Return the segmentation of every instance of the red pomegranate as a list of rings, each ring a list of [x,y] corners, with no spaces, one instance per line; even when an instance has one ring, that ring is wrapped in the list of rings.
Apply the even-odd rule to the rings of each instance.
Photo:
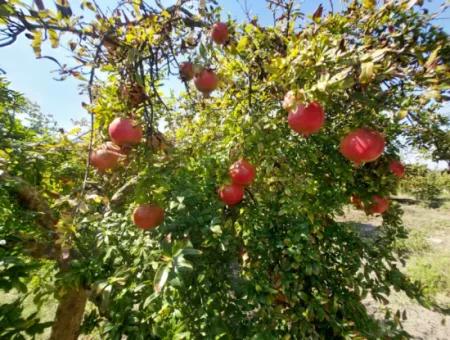
[[[118,160],[120,155],[116,152],[106,149],[93,150],[90,156],[90,164],[98,170],[101,171],[114,168],[118,164]]]
[[[229,174],[234,184],[243,185],[241,186],[250,185],[253,181],[256,174],[256,169],[252,164],[245,160],[241,159],[231,165],[229,169]]]
[[[232,184],[230,185],[226,185],[222,186],[219,190],[219,196],[220,198],[226,205],[231,206],[235,205],[242,201],[244,194],[244,188],[241,186],[236,184]]]
[[[193,79],[194,77],[194,67],[192,63],[190,62],[182,62],[179,66],[179,70],[180,78],[184,81],[189,81]]]
[[[351,132],[343,138],[340,144],[340,152],[348,159],[352,161],[357,165],[363,162],[370,162],[375,160],[383,153],[385,144],[385,139],[379,132],[365,128],[360,128]]]
[[[132,145],[139,144],[142,138],[142,131],[141,127],[136,124],[132,119],[118,117],[113,120],[109,126],[109,134],[112,141],[116,144],[120,146],[125,145]]]
[[[228,28],[227,24],[221,22],[217,22],[212,26],[211,33],[211,39],[217,44],[223,45],[228,39]]]
[[[205,94],[209,94],[210,93],[216,89],[218,85],[218,78],[214,71],[213,71],[209,69],[203,69],[198,73],[196,74],[194,79],[194,83],[197,89],[201,92]]]
[[[405,167],[401,162],[397,160],[394,160],[390,162],[389,166],[389,170],[396,176],[400,178],[404,176],[405,172]]]
[[[354,208],[361,209],[363,208],[363,203],[361,199],[357,196],[356,195],[352,195],[350,199],[351,203],[356,207]]]
[[[164,210],[160,207],[156,205],[150,204],[145,204],[139,206],[134,210],[132,218],[135,225],[140,228],[143,229],[155,228],[163,222],[164,218]]]
[[[369,206],[368,211],[371,214],[381,214],[385,212],[389,207],[389,200],[386,198],[382,197],[378,195],[374,195],[373,197],[372,195],[372,204]]]
[[[318,132],[324,124],[325,118],[325,114],[320,104],[316,102],[312,102],[306,106],[302,105],[298,105],[296,111],[291,111],[288,116],[288,123],[292,130],[305,136],[309,136],[310,134]]]

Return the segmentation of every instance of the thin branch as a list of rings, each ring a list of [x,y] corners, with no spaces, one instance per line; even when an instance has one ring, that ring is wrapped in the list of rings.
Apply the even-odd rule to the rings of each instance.
[[[150,107],[151,106],[152,113],[150,116],[147,107],[147,105],[144,105],[144,117],[146,121],[147,130],[146,133],[146,138],[148,143],[148,139],[153,133],[153,104],[150,98],[148,96],[145,101],[149,103]],[[139,63],[139,68],[141,79],[145,90],[145,74],[144,69],[143,62],[142,59]]]
[[[81,203],[82,198],[86,189],[87,182],[89,174],[89,170],[91,163],[91,158],[93,146],[94,132],[94,113],[90,109],[90,128],[89,147],[88,156],[86,161],[86,165],[84,177],[82,187],[80,194],[80,201],[77,206],[75,212],[75,216],[78,211]],[[95,73],[97,66],[97,62],[100,56],[100,52],[103,44],[103,39],[97,46],[95,55],[93,63],[91,68],[89,81],[88,86],[88,95],[91,106],[93,102],[93,95],[92,90],[93,82],[95,77]]]
[[[334,14],[334,7],[333,0],[329,0],[331,10],[331,14]]]

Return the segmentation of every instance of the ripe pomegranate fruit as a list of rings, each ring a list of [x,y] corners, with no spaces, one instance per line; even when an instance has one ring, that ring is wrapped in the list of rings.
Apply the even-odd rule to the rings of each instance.
[[[152,204],[145,204],[137,207],[134,211],[132,216],[134,224],[138,227],[142,229],[147,229],[154,228],[161,224],[164,219],[164,210],[160,207],[156,205]]]
[[[217,22],[212,26],[211,33],[211,38],[216,44],[223,45],[228,39],[228,28],[227,24],[221,22]]]
[[[193,79],[194,77],[194,67],[192,63],[190,62],[182,62],[179,66],[179,70],[180,78],[184,81],[189,81]]]
[[[309,136],[311,134],[319,131],[324,124],[325,118],[325,114],[320,104],[316,102],[312,102],[305,106],[300,104],[295,111],[291,111],[288,116],[288,123],[292,130],[305,136]]]
[[[209,94],[210,93],[216,89],[218,85],[218,78],[214,71],[213,71],[209,69],[203,69],[198,73],[196,74],[194,79],[194,83],[197,89],[201,92],[205,94]]]
[[[241,186],[250,185],[253,181],[256,174],[256,169],[252,164],[245,160],[241,159],[231,165],[229,169],[229,174],[232,180],[233,184],[243,185]]]
[[[390,162],[389,166],[389,170],[396,176],[400,178],[404,176],[405,172],[405,167],[401,162],[397,160],[394,160]]]
[[[140,143],[142,136],[142,131],[141,127],[137,125],[132,119],[118,117],[113,120],[109,126],[109,134],[112,141],[116,144],[120,146],[127,145],[134,145]]]
[[[90,164],[100,171],[105,171],[105,170],[114,168],[118,164],[119,154],[116,152],[106,149],[93,150],[90,156]]]
[[[373,197],[372,195],[372,203],[369,207],[368,209],[368,213],[373,214],[381,214],[385,212],[389,207],[389,200],[386,198],[382,197],[378,195],[374,195]]]
[[[351,132],[343,138],[340,144],[340,152],[348,159],[352,161],[357,165],[363,162],[370,162],[375,160],[383,153],[385,145],[385,139],[379,132],[365,128],[360,128]]]
[[[230,185],[225,185],[220,188],[218,193],[220,198],[226,205],[231,206],[235,205],[242,201],[244,194],[244,188],[241,186],[236,184],[232,184]]]

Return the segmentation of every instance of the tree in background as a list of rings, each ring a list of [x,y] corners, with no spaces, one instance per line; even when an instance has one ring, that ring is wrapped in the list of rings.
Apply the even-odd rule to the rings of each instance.
[[[448,35],[431,23],[432,16],[422,11],[420,1],[350,1],[342,12],[324,13],[322,5],[308,19],[291,0],[267,1],[276,21],[273,27],[261,26],[256,18],[243,23],[224,20],[215,1],[181,0],[171,7],[139,1],[120,3],[108,14],[89,1],[82,1],[82,8],[95,14],[91,22],[73,14],[67,1],[59,2],[56,11],[12,1],[0,3],[2,45],[12,44],[21,33],[27,35],[38,58],[50,58],[58,64],[62,78],[73,76],[85,81],[90,103],[84,105],[91,115],[91,134],[77,144],[53,135],[53,143],[68,142],[54,154],[44,156],[46,181],[61,181],[60,167],[68,162],[73,181],[70,187],[56,186],[58,200],[46,195],[39,206],[26,205],[23,209],[41,212],[28,226],[35,232],[44,213],[46,225],[56,277],[51,283],[60,301],[52,329],[52,339],[75,339],[79,333],[101,332],[103,337],[118,339],[125,335],[133,339],[216,338],[375,338],[408,336],[401,330],[401,315],[387,313],[385,322],[379,323],[369,315],[361,301],[368,295],[385,303],[391,289],[400,290],[420,300],[420,284],[411,282],[399,269],[394,241],[406,237],[399,206],[387,198],[397,190],[399,172],[390,170],[401,146],[400,141],[425,146],[441,143],[448,119],[438,111],[449,95]],[[336,220],[351,199],[368,213],[381,213],[384,221],[374,242],[365,240],[348,225]],[[62,65],[51,57],[42,55],[41,45],[47,41],[56,49],[64,42],[73,53],[75,65]],[[186,91],[164,95],[161,86],[180,72]],[[88,159],[86,172],[81,176],[80,147]],[[87,298],[95,304],[80,326]],[[7,191],[17,202],[23,201],[23,190]],[[28,182],[44,193],[48,182]],[[7,162],[6,176],[16,176]]]

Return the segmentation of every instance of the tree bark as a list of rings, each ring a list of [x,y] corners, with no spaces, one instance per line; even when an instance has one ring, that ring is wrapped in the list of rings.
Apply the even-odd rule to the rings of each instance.
[[[87,300],[87,291],[80,287],[73,287],[66,290],[61,298],[60,298],[51,332],[50,340],[75,340],[78,338]]]

